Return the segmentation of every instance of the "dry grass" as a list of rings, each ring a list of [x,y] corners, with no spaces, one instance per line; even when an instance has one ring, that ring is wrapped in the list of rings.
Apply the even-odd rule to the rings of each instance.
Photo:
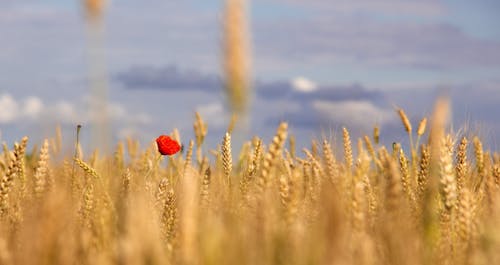
[[[442,128],[438,135],[434,129],[432,142],[405,152],[397,144],[392,155],[384,146],[372,144],[368,136],[358,140],[357,157],[353,154],[349,132],[343,128],[344,158],[336,157],[335,144],[323,139],[322,153],[316,141],[311,150],[303,149],[305,155],[291,155],[286,144],[288,125],[282,122],[267,149],[257,137],[245,144],[237,162],[232,160],[230,135],[226,133],[220,151],[208,151],[217,155],[212,164],[206,153],[197,154],[199,159],[191,160],[195,141],[191,140],[185,156],[179,154],[160,161],[154,143],[141,149],[134,140],[129,140],[127,152],[124,143],[118,143],[115,154],[108,156],[84,155],[55,160],[49,158],[61,156],[49,145],[51,139],[44,141],[38,154],[25,154],[27,138],[10,150],[6,147],[0,158],[1,171],[0,264],[359,264],[498,264],[500,260],[500,196],[498,155],[486,151],[479,138],[474,138],[474,160],[467,159],[467,141],[465,137],[455,139]],[[77,166],[73,175],[70,164],[73,158]],[[197,138],[196,147],[200,149],[204,142]],[[198,115],[195,130],[203,123]],[[405,153],[421,154],[412,158]],[[430,188],[434,181],[436,189]]]

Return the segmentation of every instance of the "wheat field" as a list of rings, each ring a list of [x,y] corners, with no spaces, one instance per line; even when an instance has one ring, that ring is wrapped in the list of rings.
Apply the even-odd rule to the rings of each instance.
[[[239,154],[232,153],[231,132],[221,137],[220,146],[214,150],[202,150],[208,126],[197,113],[193,127],[196,137],[187,143],[183,152],[170,156],[160,156],[155,143],[142,147],[132,139],[117,143],[113,155],[83,154],[76,142],[75,154],[62,157],[60,135],[35,144],[32,151],[27,150],[28,137],[24,137],[12,147],[4,144],[0,160],[0,264],[500,264],[500,155],[487,151],[479,138],[469,135],[450,134],[446,129],[439,101],[429,124],[424,118],[415,132],[403,110],[398,111],[412,144],[407,150],[397,143],[389,147],[380,145],[378,128],[370,135],[354,141],[345,127],[338,142],[325,139],[313,140],[311,148],[298,150],[285,122],[279,124],[274,139],[266,144],[258,136],[244,143]],[[180,139],[175,129],[171,135],[173,139]]]
[[[161,155],[154,140],[144,147],[135,139],[106,144],[115,148],[111,155],[99,149],[84,153],[76,136],[72,154],[66,153],[60,133],[39,143],[24,137],[14,143],[4,144],[0,159],[0,265],[35,264],[187,264],[280,264],[301,265],[324,264],[500,264],[500,154],[483,145],[479,136],[451,131],[448,124],[449,102],[442,98],[437,100],[434,112],[414,127],[402,108],[396,111],[408,136],[408,144],[395,143],[389,146],[381,144],[380,128],[375,127],[372,135],[352,140],[348,127],[339,131],[340,139],[312,139],[310,148],[298,147],[287,122],[278,123],[274,138],[266,142],[257,135],[237,147],[231,141],[240,137],[232,124],[224,135],[219,135],[220,145],[212,149],[204,143],[210,128],[197,112],[193,122],[194,138],[184,142],[184,151],[171,155]],[[228,1],[225,19],[224,67],[227,99],[232,112],[244,116],[249,107],[250,73],[244,6],[242,1]],[[100,17],[102,0],[86,0],[89,18]],[[169,136],[179,143],[182,135],[174,128]]]

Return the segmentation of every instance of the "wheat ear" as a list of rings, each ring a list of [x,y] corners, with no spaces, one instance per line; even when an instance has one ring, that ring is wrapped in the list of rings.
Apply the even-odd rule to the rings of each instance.
[[[461,140],[459,145],[458,148],[456,159],[456,167],[455,167],[457,183],[457,188],[460,193],[461,190],[465,185],[467,170],[468,172],[467,155],[467,151],[468,141],[466,137],[464,136]]]
[[[40,159],[39,157],[38,165],[35,171],[34,178],[35,183],[34,188],[35,197],[37,198],[41,198],[41,197],[45,191],[47,182],[48,165],[49,155],[49,140],[45,139],[41,148],[40,153]]]
[[[276,158],[280,156],[284,143],[286,140],[288,132],[287,133],[288,125],[286,122],[282,122],[279,126],[276,134],[273,138],[272,143],[270,144],[268,152],[265,155],[261,173],[258,180],[258,185],[262,191],[269,186],[269,178],[270,172],[274,165]]]
[[[446,210],[451,211],[455,207],[457,199],[457,187],[456,180],[454,172],[452,154],[453,156],[453,141],[449,135],[444,139],[441,153],[440,162],[440,180],[442,187],[443,195],[443,199]]]
[[[342,128],[343,132],[343,136],[344,152],[344,157],[346,169],[347,172],[351,172],[351,171],[353,164],[353,157],[351,141],[349,131],[344,127]]]
[[[223,139],[222,146],[222,159],[225,179],[228,186],[231,187],[231,175],[233,164],[232,160],[231,145],[231,137],[229,133],[226,133]]]
[[[14,157],[10,160],[9,165],[0,183],[0,217],[6,214],[9,207],[8,202],[9,194],[12,187],[14,183],[15,178],[20,175],[20,171],[24,171],[20,168],[23,166],[23,162],[22,162],[28,138],[24,137],[22,140],[22,144],[20,145],[17,143],[14,144]]]

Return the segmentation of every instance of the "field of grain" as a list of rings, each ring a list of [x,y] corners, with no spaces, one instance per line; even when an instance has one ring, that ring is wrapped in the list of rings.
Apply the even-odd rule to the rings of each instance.
[[[500,155],[486,151],[480,139],[471,135],[448,134],[445,124],[446,100],[437,103],[434,115],[413,128],[403,110],[398,112],[411,139],[412,147],[404,150],[398,142],[391,146],[380,146],[378,131],[361,139],[351,139],[346,127],[337,142],[326,139],[313,140],[310,149],[298,150],[285,122],[280,123],[272,141],[266,144],[257,136],[245,143],[238,154],[232,153],[231,132],[221,137],[221,143],[217,150],[202,150],[207,125],[198,114],[193,125],[196,138],[187,142],[182,152],[169,156],[160,156],[153,138],[150,145],[142,147],[132,139],[116,144],[114,155],[83,154],[75,142],[75,154],[60,158],[61,140],[58,136],[32,145],[34,150],[27,150],[28,137],[23,138],[12,146],[4,145],[0,160],[0,264],[500,264]],[[171,135],[173,139],[180,139],[175,129]]]
[[[381,145],[380,128],[374,127],[373,134],[351,140],[349,127],[337,132],[339,139],[310,139],[310,147],[299,146],[286,121],[277,124],[275,136],[268,142],[256,135],[237,147],[232,139],[242,138],[234,123],[244,123],[250,103],[251,84],[249,45],[243,1],[227,1],[224,17],[224,65],[226,98],[230,111],[244,121],[234,119],[224,135],[219,135],[220,143],[216,148],[204,144],[210,127],[197,112],[194,118],[194,139],[188,139],[175,128],[164,128],[172,139],[185,146],[175,154],[161,155],[154,138],[144,147],[134,138],[112,144],[104,117],[96,133],[104,139],[100,149],[83,152],[78,137],[81,127],[75,128],[75,138],[62,139],[60,132],[41,142],[31,142],[29,137],[18,138],[18,142],[5,144],[0,155],[0,265],[35,264],[146,264],[276,264],[299,265],[324,264],[500,264],[500,154],[483,145],[480,138],[473,134],[453,131],[448,124],[450,107],[447,98],[439,98],[431,115],[412,125],[403,109],[396,111],[408,136],[404,143],[395,142],[390,146]],[[98,33],[102,1],[86,0],[86,14]],[[96,109],[105,110],[105,88],[98,79],[93,90]],[[63,146],[63,142],[73,142],[73,147]],[[61,150],[75,150],[71,155]],[[110,146],[114,152],[106,152]]]

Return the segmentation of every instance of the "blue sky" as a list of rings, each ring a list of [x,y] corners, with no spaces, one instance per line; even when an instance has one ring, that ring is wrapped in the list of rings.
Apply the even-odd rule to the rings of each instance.
[[[493,0],[468,1],[464,0],[423,0],[419,1],[399,0],[256,0],[251,2],[251,25],[254,89],[248,138],[257,133],[269,139],[280,120],[288,120],[292,131],[305,145],[313,137],[336,135],[342,125],[350,128],[354,135],[369,133],[375,124],[380,124],[385,141],[404,141],[404,133],[393,108],[404,107],[415,125],[424,116],[430,114],[435,96],[441,88],[449,89],[453,105],[453,128],[455,132],[476,133],[485,138],[495,150],[500,144],[500,33],[500,2]],[[105,23],[106,68],[108,73],[111,116],[115,140],[131,135],[147,142],[177,126],[186,140],[191,137],[193,113],[197,109],[209,123],[209,142],[213,145],[221,139],[228,120],[221,83],[221,1],[108,0]],[[75,123],[89,123],[87,33],[79,1],[49,0],[2,0],[0,4],[0,128],[2,141],[12,142],[26,134],[37,140],[52,134],[54,124],[61,124],[69,141]]]

